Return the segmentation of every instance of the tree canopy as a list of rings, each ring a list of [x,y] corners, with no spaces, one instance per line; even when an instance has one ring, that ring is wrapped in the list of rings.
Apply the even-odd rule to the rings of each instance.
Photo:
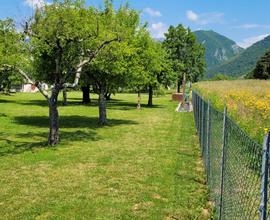
[[[175,26],[170,26],[168,32],[169,33],[165,33],[165,39],[163,45],[168,50],[169,56],[173,63],[173,70],[177,73],[179,80],[183,79],[184,75],[186,75],[187,80],[192,81],[197,81],[199,77],[203,76],[205,64],[204,57],[204,49],[198,42],[197,44],[196,38],[189,28],[186,29],[182,24]]]
[[[266,52],[265,55],[260,58],[257,63],[256,66],[249,76],[249,78],[260,79],[270,79],[270,50]]]
[[[34,61],[35,77],[36,84],[42,93],[48,101],[50,110],[50,128],[49,143],[53,145],[59,142],[57,101],[59,93],[62,89],[73,88],[77,85],[81,76],[83,67],[90,64],[94,59],[98,59],[99,54],[109,46],[114,43],[123,41],[129,38],[134,34],[139,23],[139,16],[137,12],[129,8],[128,5],[121,5],[116,11],[113,7],[111,1],[104,1],[104,8],[86,7],[83,1],[77,0],[74,1],[70,0],[61,1],[57,0],[52,4],[37,10],[34,17],[25,25],[25,32],[29,37]],[[52,85],[52,89],[50,94],[46,91],[42,91],[41,82],[46,82]],[[103,68],[99,58],[98,64]],[[101,53],[100,57],[105,57]]]
[[[23,79],[17,72],[18,70],[13,66],[18,66],[23,67],[21,66],[29,67],[28,63],[29,59],[26,54],[27,50],[23,35],[17,32],[14,23],[13,19],[6,19],[4,20],[0,20],[0,90],[6,89],[8,93],[12,83],[13,84],[17,84],[21,83]]]

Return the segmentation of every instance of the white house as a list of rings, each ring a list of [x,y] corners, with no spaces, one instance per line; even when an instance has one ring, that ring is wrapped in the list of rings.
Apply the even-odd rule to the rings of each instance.
[[[15,91],[13,92],[22,92],[35,93],[39,91],[37,87],[35,85],[29,84],[21,84],[23,85],[13,86],[12,85],[11,92]],[[46,83],[42,83],[42,85],[41,85],[44,90],[48,90],[48,85]]]

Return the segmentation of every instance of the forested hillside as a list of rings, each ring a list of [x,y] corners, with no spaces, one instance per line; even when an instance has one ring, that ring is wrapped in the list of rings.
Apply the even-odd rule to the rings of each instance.
[[[269,36],[264,39],[254,44],[243,52],[242,53],[223,64],[208,71],[208,76],[212,76],[218,73],[222,73],[226,75],[235,76],[241,76],[246,74],[252,71],[255,67],[258,60],[269,50],[270,46],[270,36]]]
[[[240,47],[232,40],[228,38],[213,31],[209,31],[199,30],[201,31],[196,31],[194,32],[197,38],[198,42],[200,42],[205,48],[206,52],[205,57],[206,59],[207,69],[210,69],[225,62],[229,60],[233,57],[241,53],[244,49]]]

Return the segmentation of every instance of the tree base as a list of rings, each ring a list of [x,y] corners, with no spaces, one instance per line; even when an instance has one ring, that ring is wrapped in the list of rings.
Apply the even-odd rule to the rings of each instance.
[[[108,125],[108,122],[106,121],[100,121],[99,120],[98,125],[103,126],[104,126]]]
[[[58,137],[54,137],[54,138],[49,137],[48,144],[48,145],[53,146],[54,146],[58,144],[59,144],[60,140],[59,135]]]

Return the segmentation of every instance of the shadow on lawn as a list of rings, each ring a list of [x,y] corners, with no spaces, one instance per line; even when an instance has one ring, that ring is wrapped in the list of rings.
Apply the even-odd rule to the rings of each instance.
[[[117,99],[112,99],[108,101],[107,102],[107,107],[108,109],[117,110],[132,110],[136,109],[137,105],[138,104],[134,101],[135,102],[128,102],[123,100]],[[91,99],[91,103],[87,104],[83,104],[81,101],[81,99],[75,98],[69,98],[68,101],[67,106],[80,106],[78,105],[85,106],[93,106],[97,107],[98,105],[98,99]],[[42,106],[48,106],[48,104],[46,100],[29,100],[25,102],[19,102],[17,103],[23,105]],[[141,104],[141,107],[144,108],[164,108],[164,106],[162,105],[154,105],[150,107],[145,104]],[[63,106],[61,100],[58,101],[58,106],[61,107]]]
[[[45,148],[56,149],[58,148],[54,147],[47,146],[47,142],[48,133],[46,132],[34,133],[35,132],[28,132],[26,133],[17,134],[16,137],[19,138],[23,138],[24,140],[28,138],[30,139],[39,138],[37,139],[43,138],[41,139],[47,140],[46,141],[38,142],[21,141],[15,140],[9,140],[11,139],[5,137],[5,135],[0,133],[0,157],[8,155],[14,155],[22,153],[28,151],[32,151],[33,153],[39,149]],[[72,132],[60,131],[60,136],[61,140],[60,147],[62,143],[63,144],[66,144],[70,142],[82,140],[96,141],[100,139],[99,138],[96,133],[97,132],[91,131],[87,131],[87,132],[79,130],[78,131]]]
[[[96,130],[103,127],[97,124],[98,118],[94,117],[90,117],[80,116],[72,115],[74,116],[60,116],[60,137],[61,141],[59,146],[50,149],[56,149],[62,145],[67,145],[75,141],[97,141],[103,138],[98,136]],[[0,156],[20,154],[26,151],[32,151],[33,153],[39,149],[44,148],[51,148],[47,145],[48,131],[44,132],[29,132],[17,134],[14,139],[9,138],[5,133],[0,133]],[[48,117],[42,116],[21,116],[14,118],[14,122],[18,124],[38,127],[43,128],[48,128],[49,122]],[[117,126],[123,124],[136,124],[136,121],[129,120],[111,119],[106,127],[110,127]],[[74,128],[80,129],[76,131],[62,131],[62,128]],[[35,141],[40,139],[45,141]],[[80,130],[84,128],[88,128],[89,129]]]
[[[0,99],[0,104],[3,103],[16,103],[16,101],[12,100]]]
[[[113,100],[108,101],[107,106],[108,109],[117,110],[133,110],[137,108],[137,103],[135,102],[128,102],[121,100],[117,100],[111,99]],[[145,104],[141,104],[141,108],[148,108],[152,109],[159,108],[163,108],[166,106],[161,105],[157,105],[149,106]]]
[[[60,128],[90,128],[94,129],[99,128],[104,126],[98,126],[98,118],[96,117],[90,117],[74,115],[70,115],[72,116],[60,116],[59,120]],[[14,118],[14,122],[18,124],[25,125],[40,127],[48,127],[49,125],[49,118],[46,116],[19,116]],[[136,124],[136,122],[131,120],[113,119],[109,119],[108,121],[108,125],[106,126],[115,126],[123,124]]]

